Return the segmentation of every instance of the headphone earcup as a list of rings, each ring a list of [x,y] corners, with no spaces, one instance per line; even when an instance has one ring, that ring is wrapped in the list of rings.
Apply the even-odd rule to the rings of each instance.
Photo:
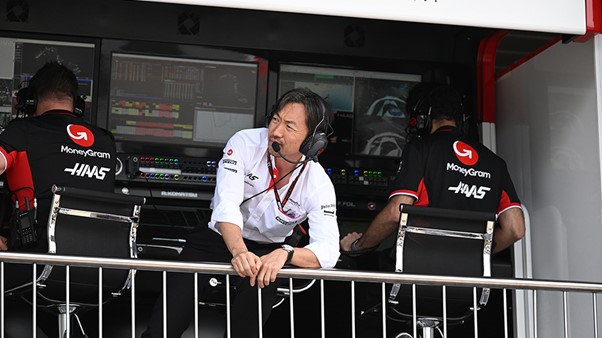
[[[84,98],[80,96],[76,96],[74,106],[74,114],[75,114],[80,117],[82,117],[84,114],[85,110],[85,106],[86,104]]]
[[[26,87],[19,90],[16,94],[16,102],[15,109],[20,112],[23,112],[25,116],[31,115],[36,112],[37,104],[37,98],[36,91],[32,88]]]
[[[328,144],[328,140],[326,134],[322,132],[319,132],[315,134],[307,137],[303,142],[300,147],[300,152],[310,159],[314,159],[323,152]]]

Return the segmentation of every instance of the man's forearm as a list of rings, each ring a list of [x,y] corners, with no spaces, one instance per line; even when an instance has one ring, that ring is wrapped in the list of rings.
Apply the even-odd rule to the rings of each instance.
[[[220,222],[218,227],[222,235],[222,237],[228,249],[232,255],[234,257],[243,252],[249,251],[248,250],[243,240],[242,236],[242,232],[240,228],[236,225],[231,223]]]
[[[358,250],[368,249],[378,246],[385,239],[393,233],[398,227],[398,223],[400,214],[399,209],[400,204],[413,204],[414,200],[412,197],[402,195],[393,197],[381,212],[376,217],[367,228],[362,237],[358,240],[353,249]]]

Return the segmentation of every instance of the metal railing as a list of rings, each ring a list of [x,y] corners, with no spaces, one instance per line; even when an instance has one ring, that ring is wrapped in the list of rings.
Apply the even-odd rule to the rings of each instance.
[[[291,337],[295,336],[294,325],[294,315],[292,279],[315,279],[320,282],[321,336],[326,338],[325,323],[324,281],[342,281],[349,282],[351,286],[351,308],[349,312],[351,319],[351,336],[355,337],[356,314],[355,307],[355,286],[357,282],[377,283],[382,286],[382,335],[386,337],[387,315],[385,285],[392,283],[408,284],[413,286],[420,285],[432,285],[441,286],[445,294],[445,287],[458,286],[476,288],[486,287],[503,290],[503,304],[507,308],[508,290],[530,290],[536,305],[539,291],[559,291],[562,295],[563,331],[561,337],[570,337],[568,293],[582,293],[591,295],[591,312],[593,320],[592,328],[583,328],[588,332],[580,337],[598,337],[598,324],[597,297],[602,291],[602,284],[598,283],[527,279],[480,278],[422,275],[386,273],[333,269],[315,269],[283,268],[279,274],[279,278],[288,278],[289,284]],[[0,252],[0,305],[0,324],[4,329],[5,304],[4,271],[5,263],[34,264],[34,278],[37,265],[52,265],[67,266],[66,285],[67,301],[66,305],[69,309],[69,267],[91,267],[99,269],[99,284],[102,284],[102,269],[130,269],[163,272],[163,291],[166,289],[166,272],[184,272],[198,274],[215,274],[226,275],[226,283],[229,284],[229,275],[236,275],[230,264],[204,263],[193,263],[173,261],[164,261],[137,259],[116,259],[88,257]],[[132,282],[131,303],[131,336],[135,337],[141,333],[135,331],[136,305],[135,278]],[[229,307],[230,299],[229,285],[226,286],[227,325],[230,325]],[[509,321],[506,311],[504,311],[504,337],[509,337]],[[99,327],[102,327],[102,296],[99,291]],[[474,310],[474,323],[475,337],[478,337],[477,310],[475,305]],[[531,336],[538,337],[537,323]],[[535,305],[533,316],[538,319],[538,309]],[[259,323],[261,323],[261,301],[259,302]],[[198,321],[195,321],[195,331],[198,338]],[[445,325],[441,336],[447,336],[447,330]],[[258,288],[258,296],[261,300],[261,289]],[[195,300],[198,304],[198,293],[195,293]],[[33,305],[35,308],[35,292],[32,292],[34,299]],[[417,337],[416,324],[413,337]],[[263,336],[260,324],[259,337]],[[35,312],[33,335],[35,337]],[[473,296],[476,303],[476,290]],[[416,317],[414,312],[414,325],[416,323]],[[0,338],[4,337],[3,329]],[[416,300],[414,293],[414,309]]]

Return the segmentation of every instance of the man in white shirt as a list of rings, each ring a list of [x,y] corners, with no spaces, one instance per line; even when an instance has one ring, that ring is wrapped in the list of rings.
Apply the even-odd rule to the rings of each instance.
[[[180,258],[186,261],[207,261],[230,262],[242,280],[235,281],[236,291],[231,311],[231,337],[251,337],[258,334],[257,293],[256,286],[262,288],[263,322],[267,320],[276,296],[276,279],[278,271],[286,264],[310,268],[332,268],[339,258],[339,233],[336,215],[336,199],[333,185],[321,165],[314,161],[326,146],[331,113],[326,102],[318,95],[307,89],[294,89],[281,96],[268,118],[268,127],[238,131],[228,142],[218,168],[216,189],[212,204],[213,211],[209,227],[190,236]],[[189,325],[193,315],[193,283],[191,274],[172,274],[168,281],[168,337],[180,337]],[[303,247],[293,247],[283,243],[298,225],[307,219],[309,226],[309,244]],[[162,337],[162,305],[160,296],[144,337]],[[199,287],[204,289],[208,277],[199,282]]]

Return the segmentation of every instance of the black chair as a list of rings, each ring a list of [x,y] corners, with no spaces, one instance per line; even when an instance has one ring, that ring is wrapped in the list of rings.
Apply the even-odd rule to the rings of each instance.
[[[49,254],[112,258],[136,258],[136,236],[141,207],[146,201],[143,197],[131,196],[67,187],[52,186],[53,195],[48,224],[48,234]],[[135,271],[124,269],[102,269],[102,288],[100,289],[99,268],[69,267],[67,272],[66,266],[46,265],[35,282],[38,306],[58,314],[59,320],[59,333],[62,338],[70,330],[70,316],[82,310],[97,307],[120,295],[130,287]],[[32,287],[31,282],[7,291],[7,294],[17,294]]]
[[[400,209],[401,214],[396,242],[393,252],[395,272],[400,273],[468,277],[491,277],[491,254],[496,217],[495,213],[487,213],[413,206],[401,204]],[[387,309],[387,318],[408,324],[414,329],[414,336],[419,329],[423,338],[434,337],[435,328],[441,333],[440,325],[453,325],[462,323],[474,314],[475,304],[472,287],[446,287],[444,300],[442,286],[415,285],[415,294],[412,285],[393,284],[390,290]],[[486,306],[490,292],[489,288],[477,289],[477,310]],[[408,333],[402,333],[399,337],[408,337]]]

